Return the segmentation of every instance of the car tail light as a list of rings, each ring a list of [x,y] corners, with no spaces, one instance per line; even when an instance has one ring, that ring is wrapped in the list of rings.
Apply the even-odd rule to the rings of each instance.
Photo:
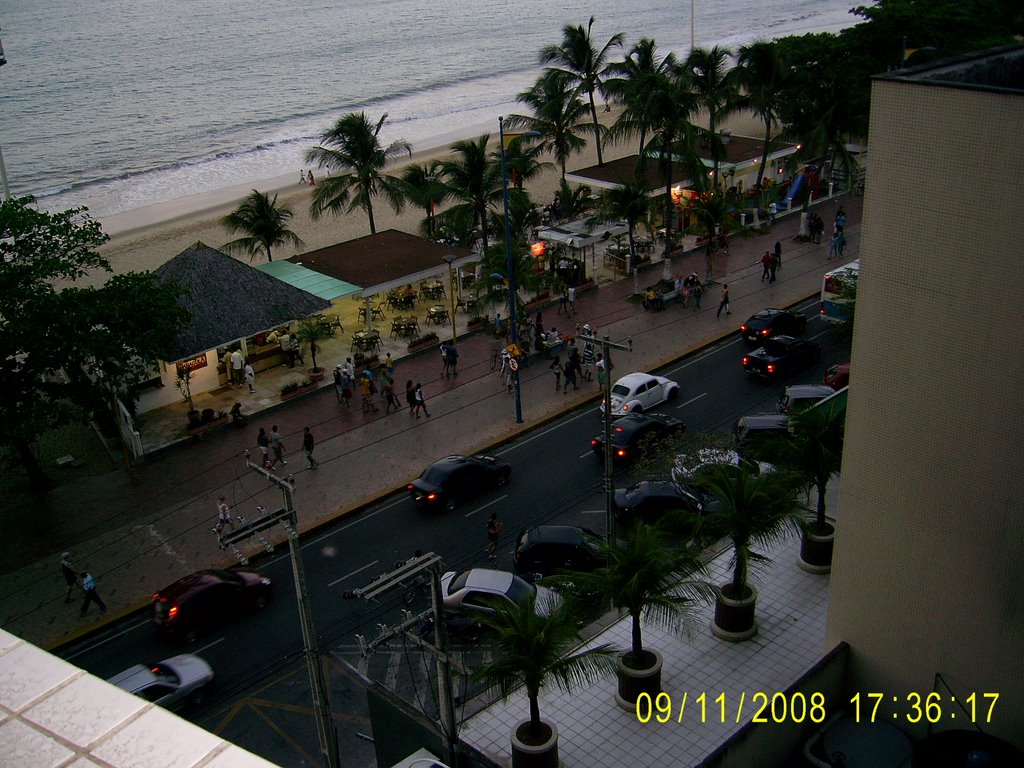
[[[410,484],[408,484],[407,487],[407,489],[411,491],[414,489],[414,485]]]
[[[151,602],[156,602],[160,601],[160,595],[159,593],[155,593],[152,597]]]
[[[616,455],[620,458],[624,458],[625,457],[627,453],[626,449],[621,448],[616,451]]]
[[[770,375],[771,374],[775,372],[776,366],[773,364],[768,364],[767,367],[767,371]]]
[[[592,439],[592,445],[593,447],[597,447],[599,445],[599,441],[597,438],[593,438],[595,439]]]
[[[432,501],[436,500],[437,496],[437,494],[433,492],[429,493],[426,497],[428,501]]]
[[[620,433],[623,432],[623,428],[621,427],[617,427],[616,426],[615,431]]]
[[[174,619],[178,615],[179,611],[179,607],[176,605],[171,605],[168,611],[167,616],[167,620],[170,621]]]
[[[741,325],[740,329],[742,332],[746,332],[750,329],[749,328],[746,324],[742,324],[744,325]]]
[[[749,358],[745,355],[742,360],[742,365],[746,367],[747,366],[749,366]]]
[[[770,332],[770,330],[768,329],[762,329],[761,334],[761,335],[766,336],[768,336]]]

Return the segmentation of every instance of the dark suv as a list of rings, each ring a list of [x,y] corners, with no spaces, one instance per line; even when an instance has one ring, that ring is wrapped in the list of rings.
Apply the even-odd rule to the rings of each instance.
[[[153,611],[152,620],[155,626],[164,633],[181,639],[189,643],[194,642],[200,634],[218,626],[230,617],[265,606],[270,597],[272,588],[270,579],[253,570],[244,568],[233,568],[225,570],[202,570],[180,579],[155,594],[152,599]]]
[[[699,487],[668,481],[642,481],[626,489],[616,489],[614,498],[617,516],[620,521],[627,524],[638,521],[650,524],[660,524],[668,530],[687,535],[692,534],[695,520],[709,510],[709,506],[717,503]]]
[[[597,544],[597,535],[589,529],[574,526],[542,525],[519,533],[514,555],[514,565],[516,573],[523,577],[548,576],[562,570],[592,571],[601,564]]]

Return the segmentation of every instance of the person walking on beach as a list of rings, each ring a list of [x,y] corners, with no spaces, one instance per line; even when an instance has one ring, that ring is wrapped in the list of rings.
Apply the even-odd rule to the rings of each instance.
[[[303,185],[307,183],[306,173],[305,169],[301,169],[303,170],[300,170],[300,179],[299,183]]]
[[[408,380],[405,389],[405,393],[406,401],[409,407],[409,414],[413,415],[415,411],[415,389],[412,380]]]
[[[315,186],[315,180],[314,175],[312,170],[311,168],[308,172],[308,182],[309,186]]]
[[[66,584],[66,592],[65,603],[72,603],[72,591],[78,586],[78,575],[71,562],[70,557],[70,552],[63,552],[61,556],[60,566],[61,572]]]
[[[414,401],[416,418],[419,419],[419,411],[421,408],[428,419],[430,416],[426,406],[424,394],[423,393],[421,384],[417,382],[414,392]]]
[[[719,306],[715,317],[720,317],[723,307],[726,311],[726,315],[731,314],[729,303],[729,290],[727,284],[723,284]]]
[[[283,458],[284,447],[283,438],[278,431],[278,426],[273,425],[269,436],[270,444],[274,454],[274,459],[270,466],[280,463],[283,465],[287,465],[287,460]]]
[[[315,443],[314,438],[308,426],[304,427],[303,442],[303,448],[308,464],[308,469],[315,469],[319,466],[319,462],[313,458],[313,454]]]
[[[773,258],[770,252],[766,250],[760,261],[763,268],[761,279],[762,281],[770,276],[770,270]]]
[[[222,495],[219,498],[217,506],[218,512],[218,521],[214,531],[219,535],[223,530],[225,525],[230,525],[232,531],[236,530],[230,508],[226,501],[226,497]]]
[[[503,524],[498,518],[496,513],[492,512],[486,524],[486,532],[488,543],[486,549],[489,558],[492,563],[496,562],[498,545],[500,535],[503,530]]]
[[[82,587],[84,594],[84,599],[79,616],[85,616],[91,603],[95,602],[99,608],[101,614],[106,612],[107,606],[98,594],[95,578],[89,573],[83,570],[80,574]]]
[[[262,455],[262,466],[268,469],[270,465],[269,453],[270,449],[270,440],[266,433],[264,428],[260,427],[258,432],[257,443],[259,449]]]
[[[250,393],[254,393],[255,372],[253,367],[247,359],[244,368],[244,378],[249,388]]]

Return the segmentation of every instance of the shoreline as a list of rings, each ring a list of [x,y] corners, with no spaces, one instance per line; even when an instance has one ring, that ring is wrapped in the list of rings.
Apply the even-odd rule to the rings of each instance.
[[[299,185],[296,174],[242,183],[98,219],[110,240],[98,250],[109,262],[115,274],[131,271],[153,271],[198,241],[217,249],[234,237],[220,223],[221,218],[236,207],[241,199],[254,189],[279,195],[279,203],[289,206],[293,214],[289,227],[304,241],[301,247],[290,246],[280,249],[278,259],[284,259],[313,250],[368,235],[368,221],[362,211],[338,215],[327,214],[314,221],[308,212],[312,188]],[[498,134],[496,115],[493,122],[472,124],[427,139],[410,157],[400,158],[387,167],[392,173],[408,165],[446,156],[455,141],[490,133],[494,145]],[[378,232],[394,229],[416,234],[423,214],[418,208],[407,206],[397,215],[383,199],[376,198],[374,209]],[[553,197],[561,179],[559,171],[554,167],[545,170],[529,184],[529,192],[538,205],[543,205]],[[730,117],[722,127],[731,129],[734,134],[761,137],[763,128],[750,114],[741,113]],[[633,142],[601,146],[608,161],[635,153]],[[572,167],[583,167],[596,163],[596,152],[591,142],[583,152],[573,156]],[[101,285],[112,273],[93,272],[77,281],[77,285]],[[614,120],[620,110],[613,107],[612,111],[598,115],[602,124]],[[244,254],[235,257],[245,261]]]

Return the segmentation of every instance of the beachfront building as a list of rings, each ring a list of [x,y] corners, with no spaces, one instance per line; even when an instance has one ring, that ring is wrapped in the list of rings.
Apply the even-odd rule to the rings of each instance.
[[[292,322],[330,309],[330,302],[305,290],[301,290],[200,242],[185,250],[155,271],[159,283],[177,283],[186,293],[178,300],[191,314],[193,323],[179,329],[170,359],[154,363],[153,377],[140,389],[136,411],[142,413],[182,400],[184,395],[179,385],[184,370],[189,372],[188,381],[191,397],[229,384],[230,372],[225,364],[226,353],[237,348],[260,371],[284,361],[279,344],[268,340],[273,331]]]

